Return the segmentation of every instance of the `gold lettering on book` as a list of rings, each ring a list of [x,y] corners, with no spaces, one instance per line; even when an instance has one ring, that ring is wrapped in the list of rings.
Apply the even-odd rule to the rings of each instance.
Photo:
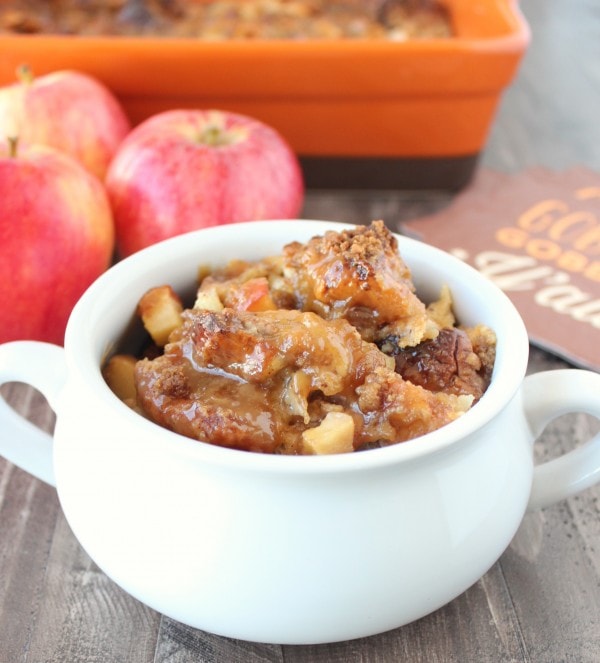
[[[574,210],[566,203],[560,200],[546,199],[534,204],[517,217],[515,226],[502,227],[496,231],[495,238],[502,246],[511,249],[521,249],[528,256],[543,263],[551,263],[554,267],[572,274],[580,274],[591,281],[600,282],[600,240],[600,220],[593,212],[586,210]],[[596,197],[600,192],[599,187],[589,187],[576,191],[577,200],[589,200]]]
[[[586,187],[576,190],[575,195],[576,198],[582,200],[586,200],[594,198],[600,198],[600,187],[591,186],[593,187]]]
[[[537,203],[527,210],[519,217],[517,222],[520,227],[531,232],[538,232],[546,230],[551,226],[554,221],[556,214],[568,212],[568,206],[564,203],[558,200],[544,200]]]

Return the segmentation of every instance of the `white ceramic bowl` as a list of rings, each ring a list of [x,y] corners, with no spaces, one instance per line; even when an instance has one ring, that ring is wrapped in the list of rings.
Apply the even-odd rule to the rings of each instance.
[[[66,518],[83,547],[108,576],[142,602],[184,623],[225,636],[276,643],[318,643],[366,636],[405,624],[435,610],[461,593],[485,573],[507,547],[527,508],[541,507],[594,483],[600,478],[600,439],[534,469],[531,444],[548,420],[566,411],[586,411],[600,417],[600,376],[583,370],[554,371],[525,378],[529,343],[522,320],[506,296],[469,266],[439,250],[405,237],[398,240],[422,299],[435,299],[442,284],[450,285],[462,324],[486,323],[498,336],[497,358],[492,383],[481,401],[457,421],[424,437],[390,447],[353,454],[318,457],[269,456],[216,447],[179,436],[135,414],[115,397],[102,378],[100,365],[129,322],[139,297],[150,287],[168,283],[181,290],[193,284],[198,264],[220,264],[233,257],[254,259],[278,252],[287,241],[304,240],[340,224],[285,220],[224,226],[168,240],[118,263],[89,288],[76,307],[67,328],[65,349],[31,341],[0,346],[0,383],[18,379],[40,388],[58,415],[54,440],[18,417],[0,400],[0,453],[49,483],[55,483]]]

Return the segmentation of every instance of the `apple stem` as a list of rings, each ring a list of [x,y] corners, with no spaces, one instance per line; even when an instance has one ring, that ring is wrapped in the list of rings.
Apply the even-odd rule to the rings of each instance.
[[[16,71],[16,75],[20,82],[24,84],[30,84],[33,82],[34,76],[32,68],[26,63],[23,63],[18,66]]]
[[[7,136],[8,148],[8,154],[9,158],[16,158],[18,150],[18,137],[14,136]]]
[[[203,144],[216,147],[226,145],[230,142],[225,132],[219,127],[215,125],[208,125],[203,130],[200,136],[200,142]]]

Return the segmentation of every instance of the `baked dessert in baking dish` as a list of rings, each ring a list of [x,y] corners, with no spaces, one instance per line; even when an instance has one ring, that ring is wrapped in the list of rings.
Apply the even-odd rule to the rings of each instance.
[[[452,33],[449,15],[445,8],[434,0],[207,0],[200,1],[169,0],[12,0],[0,4],[0,30],[9,33],[28,34],[123,35],[204,39],[214,41],[233,39],[293,39],[354,39],[359,38],[396,40],[449,37]]]

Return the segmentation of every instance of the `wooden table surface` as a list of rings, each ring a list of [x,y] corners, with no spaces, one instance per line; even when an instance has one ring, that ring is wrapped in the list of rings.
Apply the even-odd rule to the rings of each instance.
[[[283,646],[251,643],[219,637],[184,626],[149,609],[124,593],[95,566],[74,538],[62,514],[55,490],[0,459],[0,663],[161,663],[208,662],[365,663],[406,661],[427,663],[528,661],[533,663],[600,662],[600,486],[555,506],[526,516],[509,549],[477,584],[445,607],[415,623],[381,635],[355,641],[317,646]],[[531,25],[534,40],[516,79],[504,98],[481,162],[485,166],[512,172],[538,164],[560,168],[583,163],[600,172],[600,9],[597,0],[523,0],[521,6]],[[364,191],[354,192],[309,191],[303,216],[362,223],[381,217],[392,224],[446,204],[450,196],[399,192]],[[545,432],[535,450],[540,458],[547,458],[597,432],[598,422],[580,414],[557,419]],[[40,396],[22,386],[6,385],[1,389],[10,402],[40,426],[51,430],[54,415]],[[566,366],[565,362],[532,348],[530,372]]]

